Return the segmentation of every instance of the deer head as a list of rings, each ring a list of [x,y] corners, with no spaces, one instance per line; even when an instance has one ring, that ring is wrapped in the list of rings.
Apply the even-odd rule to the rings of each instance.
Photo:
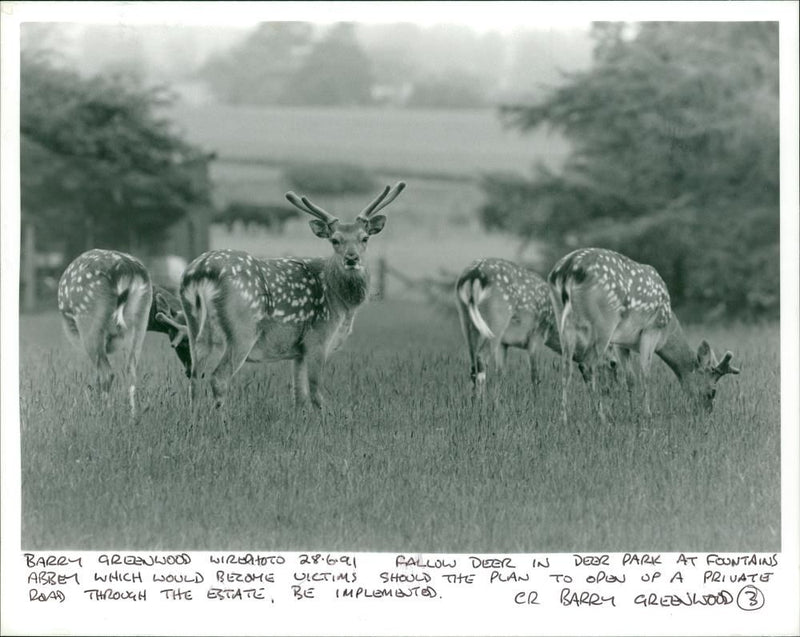
[[[739,374],[741,370],[730,365],[733,354],[729,350],[724,355],[722,361],[718,362],[708,342],[703,339],[697,351],[697,367],[691,375],[691,382],[685,382],[684,387],[696,402],[708,413],[712,411],[714,398],[716,394],[716,384],[721,377],[728,374]]]
[[[357,272],[364,269],[363,258],[369,237],[380,232],[385,225],[386,217],[377,213],[391,203],[405,188],[405,182],[400,182],[392,188],[386,186],[380,195],[373,200],[352,222],[344,222],[313,203],[306,196],[300,197],[293,192],[286,193],[287,200],[299,209],[315,218],[308,223],[316,236],[329,240],[333,247],[335,256],[334,260],[344,270]]]
[[[154,295],[150,330],[166,333],[170,339],[170,345],[175,351],[184,367],[187,377],[191,377],[191,357],[188,339],[188,331],[179,299],[162,288],[156,288]]]

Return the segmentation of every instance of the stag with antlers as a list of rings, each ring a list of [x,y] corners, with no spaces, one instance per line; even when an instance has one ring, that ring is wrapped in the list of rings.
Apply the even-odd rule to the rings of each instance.
[[[86,353],[96,369],[97,387],[106,394],[110,389],[114,376],[108,355],[119,350],[127,351],[127,371],[130,383],[128,392],[131,415],[136,414],[136,370],[146,332],[150,330],[168,334],[178,356],[186,369],[190,366],[188,344],[185,339],[186,329],[182,324],[182,312],[176,297],[164,289],[152,284],[148,271],[138,259],[119,251],[94,249],[80,255],[64,270],[58,286],[58,305],[65,333],[72,344]]]
[[[641,264],[610,250],[587,247],[568,254],[558,262],[548,276],[552,301],[558,320],[562,351],[562,413],[565,424],[567,420],[568,387],[571,374],[570,357],[579,360],[591,371],[610,345],[638,353],[644,392],[644,412],[651,415],[647,379],[654,352],[670,367],[694,406],[707,412],[712,410],[718,380],[728,374],[738,374],[739,370],[730,365],[733,355],[729,350],[718,363],[709,343],[703,339],[696,353],[690,348],[677,317],[673,313],[666,284],[652,266]],[[601,419],[605,419],[601,397],[597,396],[597,409]]]
[[[388,187],[351,222],[343,222],[304,197],[288,192],[286,197],[293,205],[315,218],[309,221],[313,234],[331,242],[334,254],[327,258],[293,258],[259,259],[242,252],[227,250],[206,252],[191,263],[181,279],[180,297],[187,323],[192,363],[192,379],[210,379],[216,405],[222,406],[231,379],[245,362],[292,360],[295,404],[301,406],[311,403],[317,407],[322,407],[321,376],[327,359],[351,333],[356,310],[368,299],[369,274],[364,258],[368,239],[383,229],[387,217],[377,213],[390,204],[403,191],[405,184],[400,182],[393,188]]]

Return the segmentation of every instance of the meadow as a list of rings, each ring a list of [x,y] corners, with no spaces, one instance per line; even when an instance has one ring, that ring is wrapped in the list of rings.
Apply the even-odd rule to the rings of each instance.
[[[196,412],[189,411],[186,377],[163,336],[149,334],[141,366],[140,399],[144,408],[136,423],[128,420],[123,387],[118,383],[111,405],[100,404],[88,386],[92,378],[88,362],[68,347],[55,314],[27,315],[21,322],[22,541],[25,549],[251,549],[455,552],[652,551],[774,551],[780,548],[780,436],[779,333],[777,324],[687,329],[695,346],[703,335],[721,352],[732,348],[744,372],[721,380],[714,414],[698,419],[686,409],[677,381],[659,361],[650,380],[654,418],[630,409],[624,388],[612,395],[613,419],[606,425],[596,420],[587,392],[575,375],[569,426],[561,424],[559,360],[548,351],[540,354],[544,383],[533,389],[523,355],[516,352],[503,379],[491,373],[484,400],[473,400],[467,356],[454,312],[437,313],[392,278],[384,300],[367,305],[358,316],[352,338],[330,361],[324,381],[327,412],[295,413],[290,399],[288,363],[247,367],[234,378],[228,405],[218,412],[207,394]],[[350,161],[371,169],[383,183],[405,180],[409,186],[388,211],[387,228],[369,244],[370,261],[382,257],[410,278],[451,277],[478,256],[519,257],[517,237],[484,231],[475,213],[483,201],[478,176],[492,170],[526,172],[536,160],[556,166],[568,149],[562,140],[542,133],[524,136],[503,129],[495,112],[441,112],[376,110],[208,108],[175,107],[171,112],[192,141],[220,154],[211,168],[217,206],[236,200],[268,204],[284,202],[281,166],[294,161]],[[313,236],[305,219],[289,222],[283,235],[252,228],[211,227],[211,248],[242,248],[258,256],[329,255],[330,247]],[[354,216],[373,196],[312,197],[316,203],[342,217]]]
[[[140,396],[144,409],[136,423],[127,417],[124,388],[117,383],[111,406],[100,405],[87,387],[91,379],[89,364],[66,345],[55,314],[27,315],[21,325],[22,540],[24,549],[209,549],[422,551],[427,552],[685,551],[776,551],[780,549],[780,435],[779,334],[777,324],[687,329],[692,344],[705,335],[718,350],[733,348],[743,374],[721,380],[713,415],[697,418],[685,409],[678,384],[663,363],[656,361],[651,381],[654,416],[649,419],[630,409],[624,389],[612,395],[613,418],[606,426],[595,419],[585,387],[574,379],[569,425],[561,424],[558,358],[546,351],[540,354],[544,382],[535,390],[530,384],[524,355],[511,355],[509,371],[502,379],[491,371],[485,399],[472,399],[467,357],[456,322],[408,300],[369,303],[358,316],[352,338],[330,361],[324,383],[328,412],[295,413],[289,396],[289,363],[246,367],[234,380],[229,405],[214,411],[210,395],[201,395],[203,408],[189,414],[186,378],[163,336],[148,334],[141,369]]]

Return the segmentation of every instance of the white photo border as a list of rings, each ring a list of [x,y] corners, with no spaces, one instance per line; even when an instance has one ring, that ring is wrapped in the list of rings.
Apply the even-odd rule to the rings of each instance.
[[[92,616],[78,617],[68,607],[34,617],[21,610],[24,578],[20,536],[19,323],[20,187],[19,176],[19,26],[24,21],[194,25],[209,24],[243,25],[260,20],[391,22],[408,21],[496,25],[512,15],[516,24],[529,12],[546,9],[552,24],[573,24],[576,20],[667,21],[775,21],[780,22],[781,220],[781,508],[782,568],[786,587],[778,608],[759,618],[758,634],[797,634],[800,591],[800,492],[800,409],[798,402],[800,335],[800,298],[798,291],[800,244],[798,182],[798,2],[754,2],[231,2],[1,2],[1,17],[2,147],[0,151],[2,210],[0,217],[2,292],[1,302],[2,476],[2,632],[6,634],[40,634],[44,631],[88,634],[556,634],[746,634],[756,621],[734,614],[712,622],[707,615],[676,616],[663,623],[634,624],[608,611],[578,611],[575,618],[556,625],[547,622],[548,614],[522,615],[479,605],[455,616],[444,616],[432,606],[410,606],[400,614],[376,603],[318,606],[299,614],[297,606],[273,610],[267,618],[245,610],[237,620],[210,601],[202,611],[190,616],[174,612],[165,616],[139,607],[103,606]]]

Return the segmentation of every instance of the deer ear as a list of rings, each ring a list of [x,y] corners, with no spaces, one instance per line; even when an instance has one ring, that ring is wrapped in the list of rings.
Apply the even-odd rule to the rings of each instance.
[[[373,235],[378,233],[384,228],[386,221],[386,215],[374,215],[367,220],[366,225],[366,230],[369,235]]]
[[[697,358],[699,363],[701,367],[709,367],[713,366],[713,353],[709,344],[706,340],[703,340],[698,348],[697,354]]]
[[[330,226],[326,223],[320,220],[315,219],[308,222],[311,228],[313,233],[318,237],[323,238],[329,238],[332,234]]]

